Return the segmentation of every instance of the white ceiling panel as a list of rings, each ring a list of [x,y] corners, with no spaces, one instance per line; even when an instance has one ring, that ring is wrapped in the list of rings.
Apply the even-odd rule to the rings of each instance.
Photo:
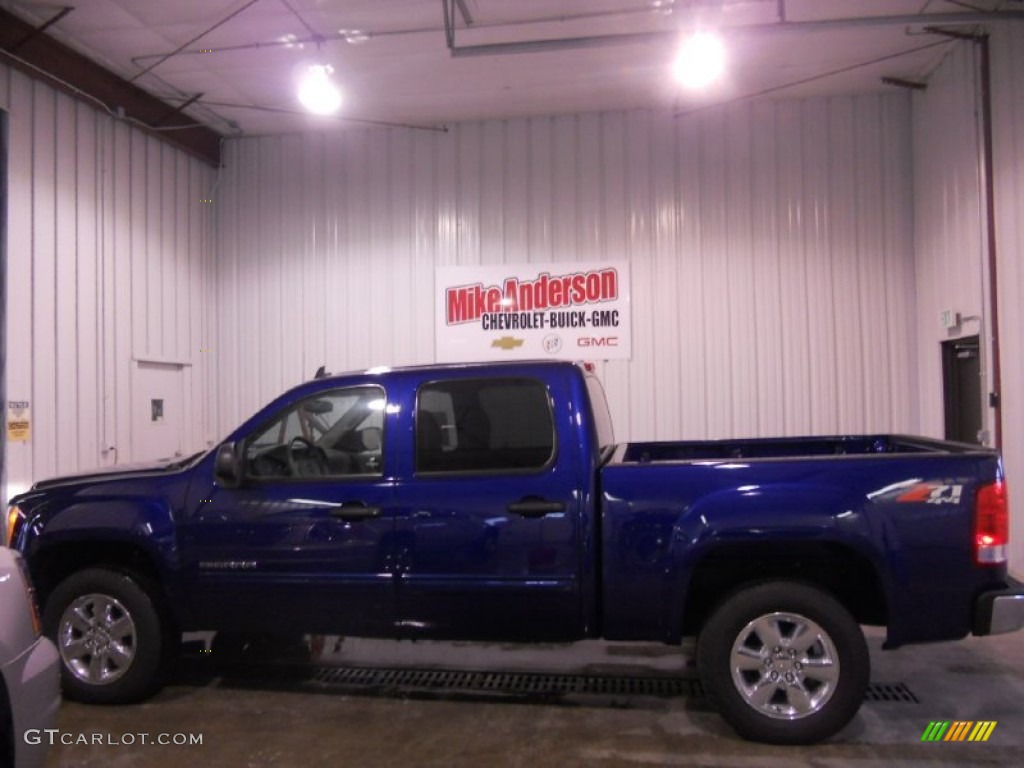
[[[886,90],[881,78],[925,79],[948,47],[946,38],[922,31],[929,23],[975,22],[991,11],[1023,13],[1024,3],[1008,0],[783,0],[388,0],[81,0],[46,32],[162,98],[180,101],[200,93],[201,101],[187,112],[222,132],[273,133],[361,120],[437,126],[456,121],[644,107],[673,109],[681,112],[734,99]],[[725,82],[704,93],[684,92],[671,81],[670,70],[678,38],[695,28],[718,28],[727,42],[729,60]],[[302,113],[296,98],[296,74],[309,63],[330,63],[345,98],[339,118],[312,120]],[[0,6],[33,24],[43,24],[60,10],[50,0],[0,0]],[[448,50],[443,10],[447,1],[454,26],[455,51]]]

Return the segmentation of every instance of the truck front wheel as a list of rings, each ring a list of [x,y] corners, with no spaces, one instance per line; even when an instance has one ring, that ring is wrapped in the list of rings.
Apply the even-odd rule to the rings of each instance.
[[[835,734],[853,718],[864,699],[869,679],[870,659],[862,631],[852,615],[832,596],[816,588],[796,582],[768,582],[740,590],[719,606],[705,625],[698,639],[697,663],[704,690],[725,719],[743,738],[777,744],[811,744]]]
[[[62,662],[62,688],[65,697],[89,703],[111,704],[137,701],[155,692],[161,686],[168,646],[159,611],[152,595],[140,579],[112,570],[93,568],[75,573],[59,584],[47,600],[43,618],[45,631],[57,646]]]

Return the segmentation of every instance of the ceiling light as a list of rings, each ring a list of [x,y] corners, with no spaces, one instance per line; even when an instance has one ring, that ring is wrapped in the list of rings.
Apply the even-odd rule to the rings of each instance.
[[[366,31],[355,29],[340,29],[339,34],[348,44],[360,44],[370,40],[370,34]]]
[[[330,77],[334,69],[329,65],[310,65],[300,83],[298,94],[298,98],[304,107],[315,114],[322,115],[328,115],[337,111],[341,103],[341,93]]]
[[[686,38],[681,45],[673,66],[673,72],[676,79],[683,86],[689,88],[700,88],[707,87],[722,76],[725,66],[725,50],[724,45],[718,36],[710,33],[700,32]]]

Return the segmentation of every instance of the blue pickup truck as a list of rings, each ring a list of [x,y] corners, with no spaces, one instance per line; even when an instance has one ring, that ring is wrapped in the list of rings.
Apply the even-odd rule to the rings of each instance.
[[[406,368],[317,378],[278,397],[211,450],[180,462],[42,481],[10,502],[6,541],[26,557],[44,606],[44,628],[61,651],[65,695],[88,702],[128,702],[157,691],[183,631],[270,632],[510,641],[639,640],[678,644],[686,636],[697,636],[697,666],[705,689],[727,721],[744,737],[778,743],[811,743],[836,733],[857,713],[869,682],[869,656],[860,624],[887,627],[886,647],[1010,631],[1024,626],[1024,593],[1007,573],[1008,510],[1000,456],[984,448],[892,435],[845,437],[615,444],[602,385],[583,368],[565,362]]]

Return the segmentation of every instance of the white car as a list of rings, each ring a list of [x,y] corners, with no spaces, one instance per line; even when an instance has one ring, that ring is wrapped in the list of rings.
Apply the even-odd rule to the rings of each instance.
[[[27,569],[18,553],[0,545],[0,767],[30,768],[44,765],[47,743],[46,739],[26,738],[26,732],[54,727],[60,702],[60,662],[55,646],[41,635],[39,617]]]

